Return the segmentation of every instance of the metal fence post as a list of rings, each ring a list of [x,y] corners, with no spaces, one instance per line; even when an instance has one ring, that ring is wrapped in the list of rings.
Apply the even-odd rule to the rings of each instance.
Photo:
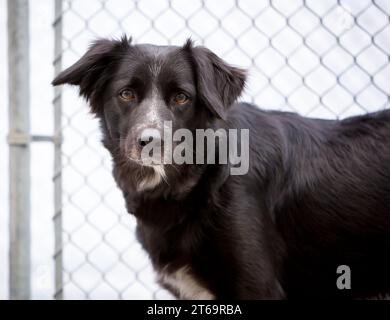
[[[54,109],[54,144],[55,148],[54,159],[54,174],[53,178],[54,186],[54,210],[55,210],[53,219],[54,223],[55,239],[55,251],[54,255],[55,265],[55,291],[54,295],[55,299],[63,299],[63,254],[62,231],[62,150],[62,126],[61,122],[62,116],[62,112],[61,87],[55,87],[54,92],[55,90],[53,103]],[[61,72],[62,66],[62,0],[55,0],[55,19],[53,24],[55,40],[54,51],[54,65],[55,75],[57,75]]]
[[[10,249],[9,253],[10,283],[10,299],[29,299],[31,294],[30,253],[30,145],[29,78],[29,5],[28,0],[8,0],[7,6],[8,10],[8,37],[9,99],[9,134],[8,138],[9,148],[9,186],[10,216]]]

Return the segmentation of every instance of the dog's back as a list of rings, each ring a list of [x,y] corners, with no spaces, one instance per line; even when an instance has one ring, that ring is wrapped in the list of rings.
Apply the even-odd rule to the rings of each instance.
[[[257,157],[252,156],[251,172],[263,172],[260,181],[268,183],[262,190],[268,190],[265,195],[259,194],[276,224],[278,233],[283,240],[286,252],[284,284],[289,297],[306,296],[341,296],[364,297],[390,291],[390,202],[390,110],[349,118],[341,121],[308,119],[291,113],[258,111],[247,105],[240,105],[232,115],[251,127],[251,144]],[[339,290],[336,286],[336,268],[341,265],[347,265],[352,271],[353,290]]]

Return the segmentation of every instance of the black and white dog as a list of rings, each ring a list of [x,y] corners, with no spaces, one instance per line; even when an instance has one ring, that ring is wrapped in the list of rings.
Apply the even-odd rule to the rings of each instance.
[[[78,62],[58,75],[53,85],[70,84],[79,86],[81,95],[89,101],[93,112],[100,119],[104,145],[112,155],[114,177],[125,198],[128,212],[136,216],[138,238],[149,255],[162,285],[182,299],[273,299],[314,297],[337,298],[366,298],[390,293],[390,110],[334,121],[304,118],[296,114],[262,110],[250,104],[235,102],[245,86],[245,72],[226,63],[206,48],[194,45],[190,40],[182,47],[171,46],[133,45],[129,39],[117,40],[97,40]],[[172,122],[172,130],[183,128],[194,132],[198,129],[250,129],[248,174],[230,175],[230,164],[175,164],[144,164],[141,155],[142,149],[158,136],[163,144],[164,121]],[[339,275],[336,271],[343,264],[350,269],[350,288],[340,289],[336,284]]]

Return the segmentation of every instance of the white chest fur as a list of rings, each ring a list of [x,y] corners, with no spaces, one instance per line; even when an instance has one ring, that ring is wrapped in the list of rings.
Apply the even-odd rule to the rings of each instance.
[[[158,274],[158,278],[159,282],[165,285],[175,291],[178,295],[180,299],[193,300],[212,300],[216,298],[210,291],[200,284],[190,272],[190,268],[185,266],[180,268],[174,272],[169,273],[163,270]]]

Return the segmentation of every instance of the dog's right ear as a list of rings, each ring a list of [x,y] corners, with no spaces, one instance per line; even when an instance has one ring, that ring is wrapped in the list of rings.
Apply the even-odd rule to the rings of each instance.
[[[92,111],[97,112],[97,105],[93,102],[98,100],[97,93],[102,92],[102,88],[106,83],[105,79],[107,79],[101,75],[116,62],[116,58],[122,52],[130,47],[131,39],[127,39],[124,35],[121,40],[116,40],[100,39],[93,42],[86,53],[74,64],[59,74],[51,83],[55,86],[65,84],[78,85],[80,94],[87,99],[87,101],[91,100]]]

